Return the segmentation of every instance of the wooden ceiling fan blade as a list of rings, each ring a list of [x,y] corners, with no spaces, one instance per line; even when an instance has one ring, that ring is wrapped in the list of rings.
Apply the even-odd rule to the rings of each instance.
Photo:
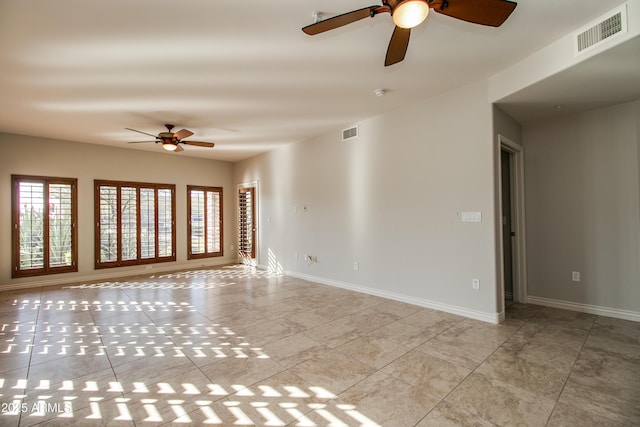
[[[411,29],[406,29],[396,26],[392,35],[387,51],[385,61],[385,66],[389,66],[400,62],[404,59],[408,46],[410,37]]]
[[[501,26],[511,14],[516,7],[517,3],[505,0],[436,0],[429,4],[436,12],[465,21],[482,25],[497,27]]]
[[[193,132],[190,131],[185,129],[182,129],[174,134],[175,137],[179,140],[186,138],[193,135]]]
[[[309,25],[302,28],[302,31],[309,35],[314,35],[334,29],[357,21],[371,16],[376,13],[382,7],[375,5],[356,10],[322,20],[318,22]]]
[[[157,135],[150,134],[145,132],[130,128],[124,128],[127,130],[133,131],[139,133],[150,136],[154,138],[157,138]]]
[[[187,145],[199,146],[202,147],[213,148],[215,144],[213,143],[208,142],[192,141],[180,141],[183,143]]]
[[[175,150],[172,151],[175,152],[181,152],[185,150],[179,145],[177,145]]]
[[[128,142],[129,144],[144,143],[154,143],[158,141],[156,140],[152,141],[132,141]]]

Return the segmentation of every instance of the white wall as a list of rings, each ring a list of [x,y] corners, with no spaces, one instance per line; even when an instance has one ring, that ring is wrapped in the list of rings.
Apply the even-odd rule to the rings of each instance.
[[[415,105],[359,123],[360,138],[342,143],[339,131],[259,156],[236,164],[236,183],[259,181],[259,264],[266,265],[276,260],[283,269],[293,274],[389,297],[406,300],[492,321],[496,320],[496,293],[494,203],[494,151],[490,105],[487,101],[487,83],[483,82],[458,89]],[[482,211],[483,223],[461,223],[460,211]],[[318,256],[318,263],[309,265],[302,259],[305,254]],[[480,278],[481,290],[472,290],[471,278]],[[359,262],[359,270],[354,272],[353,263]]]
[[[576,304],[582,309],[599,308],[612,309],[612,315],[640,319],[640,102],[638,101],[523,126],[526,168],[528,281],[530,300],[536,301],[537,297],[550,300],[543,303],[564,302]],[[581,283],[571,282],[571,271],[581,272]]]
[[[236,253],[228,248],[236,243],[235,188],[233,184],[233,163],[200,159],[161,152],[157,153],[56,140],[0,133],[0,199],[4,201],[0,205],[0,285],[19,286],[82,278],[83,279],[128,274],[148,273],[144,266],[94,270],[94,208],[93,179],[126,180],[144,182],[176,184],[176,262],[155,264],[153,271],[232,262],[236,262]],[[75,273],[16,279],[11,279],[11,174],[70,177],[78,179],[78,209],[79,221],[78,232],[79,272]],[[187,261],[187,231],[186,188],[187,184],[198,185],[223,186],[224,201],[224,236],[225,244],[224,257]]]

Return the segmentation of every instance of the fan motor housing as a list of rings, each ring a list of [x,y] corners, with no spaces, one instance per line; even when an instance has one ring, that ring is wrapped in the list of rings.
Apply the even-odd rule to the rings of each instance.
[[[170,132],[161,132],[160,134],[159,132],[158,138],[164,141],[172,141],[174,138],[174,134]]]

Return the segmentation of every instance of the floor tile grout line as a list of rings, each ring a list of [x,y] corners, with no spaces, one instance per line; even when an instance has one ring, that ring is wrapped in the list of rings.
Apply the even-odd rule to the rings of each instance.
[[[475,373],[478,368],[496,352],[512,337],[519,331],[528,323],[529,319],[528,319],[521,325],[512,333],[492,352],[485,358],[473,369],[454,387],[444,396],[430,409],[414,426],[416,426],[425,418],[439,405],[446,400],[448,396],[449,396],[463,384],[469,377]],[[442,333],[435,336],[432,339],[440,335],[447,331],[443,331]],[[459,323],[465,320],[466,319],[462,319]],[[485,376],[479,373],[478,372],[478,375]],[[453,328],[456,324],[449,329]],[[484,420],[489,422],[489,420]]]
[[[42,300],[43,289],[41,286],[39,289],[39,296],[38,311],[36,317],[32,339],[32,345],[27,368],[25,386],[22,399],[20,400],[21,404],[26,400],[30,374],[31,372],[31,364],[33,356],[33,352],[35,348],[35,341],[38,329],[40,314],[43,305]],[[20,411],[20,415],[18,419],[18,427],[22,424],[23,411]]]
[[[545,426],[548,425],[562,395],[571,376],[579,358],[593,329],[593,327],[597,320],[598,316],[594,316],[593,320],[586,335],[582,344],[574,360],[567,376],[560,391],[552,409],[549,414],[547,419],[545,422]]]
[[[202,367],[206,365],[201,366],[197,365],[188,355],[185,355],[190,361],[193,365],[211,384],[215,383],[210,376],[205,373],[202,368]],[[259,382],[258,380],[257,382],[247,385],[243,388],[239,390],[235,390],[234,393],[228,394],[224,396],[216,401],[222,401],[224,400],[229,401],[230,397],[244,390],[248,389]],[[279,374],[289,371],[290,368],[286,368],[277,361],[271,359],[275,363],[283,370],[275,374],[268,378],[271,378]],[[207,316],[207,315],[199,310],[197,312],[202,315],[213,323],[220,323],[220,321]],[[166,337],[173,343],[177,345],[176,341],[170,336]],[[199,409],[195,409],[186,415],[192,414],[199,411]],[[309,409],[303,416],[309,413],[313,409]],[[266,381],[266,379],[260,381]]]
[[[413,351],[421,351],[417,349],[417,348],[434,338],[449,330],[457,325],[465,319],[461,319],[461,320],[452,325],[448,328],[444,330],[440,333],[435,335],[422,343],[408,350],[404,353],[388,363],[379,369],[372,367],[374,369],[378,369],[373,373],[363,378],[350,386],[335,397],[334,399],[338,399],[342,395],[372,376],[378,373],[385,375],[392,378],[397,381],[407,384],[409,386],[414,387],[414,386],[401,379],[393,377],[393,376],[381,371],[385,368],[400,358]],[[343,345],[347,344],[361,338],[361,336],[353,339],[335,348],[328,350],[332,351],[336,350]],[[437,406],[444,398],[435,404],[433,408],[426,413],[418,422],[428,415],[435,406]],[[371,367],[371,366],[357,360],[358,362]],[[377,330],[381,328],[375,329]],[[461,382],[465,380],[463,379]],[[454,389],[458,387],[456,386]]]
[[[119,383],[119,380],[111,359],[107,350],[107,346],[104,341],[104,335],[101,333],[98,334],[99,338],[103,348],[103,350],[108,361],[115,380]],[[95,319],[94,314],[90,309],[89,311],[92,319],[92,323],[97,326],[96,321],[96,317]],[[126,398],[125,397],[124,392],[119,392],[122,399]],[[136,425],[134,420],[131,421],[134,427]],[[97,331],[100,331],[99,326]]]
[[[347,391],[364,380],[370,376],[368,376],[357,382],[348,388],[346,389],[338,395],[337,395],[327,401],[337,400],[339,396]],[[340,318],[347,317],[350,315],[354,315],[364,310],[376,307],[379,305],[384,303],[384,301],[380,303],[375,305],[376,306],[367,307],[350,314],[348,314]],[[272,375],[270,378],[283,372],[288,372],[294,367],[286,368],[283,366],[278,362],[274,360],[274,362],[280,366],[283,370],[281,371],[277,374]],[[196,365],[196,368],[210,381],[212,381],[210,377],[205,374],[200,367]],[[329,348],[322,354],[325,354],[329,352],[337,350],[339,346],[335,348]],[[230,395],[228,395],[223,398],[219,400],[229,400]],[[253,384],[249,385],[244,388],[245,389],[249,388],[255,384],[254,382]],[[308,411],[303,414],[303,416],[307,414],[313,410],[309,409]],[[311,328],[308,328],[304,330],[299,333],[302,333]],[[317,341],[307,337],[309,339],[317,343]],[[301,362],[293,366],[295,366],[305,362]],[[360,336],[353,339],[355,340],[360,338],[360,337]],[[385,326],[381,326],[380,328],[374,329],[377,330],[381,328]],[[376,373],[382,370],[380,369],[375,371],[377,372]],[[366,333],[369,333],[375,331],[373,330],[368,332]],[[239,392],[237,389],[234,394]],[[353,340],[351,340],[346,343],[353,341]],[[294,375],[296,374],[292,373],[290,374]],[[411,351],[412,350],[408,350],[407,352]],[[281,337],[282,338],[277,338],[279,339],[283,338]],[[195,409],[194,411],[191,412],[195,412]],[[342,344],[343,345],[347,343]],[[333,319],[336,320],[338,319]],[[276,341],[278,340],[273,340]],[[375,369],[377,368],[372,368]]]

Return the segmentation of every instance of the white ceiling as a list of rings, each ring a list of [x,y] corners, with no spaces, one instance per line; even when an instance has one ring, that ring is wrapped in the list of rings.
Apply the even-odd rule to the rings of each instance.
[[[497,105],[518,121],[525,124],[547,119],[551,117],[568,114],[640,99],[640,37],[636,37],[563,71],[508,96],[499,101]]]
[[[316,36],[307,36],[299,29],[312,22],[312,12],[321,11],[326,17],[378,3],[365,0],[243,0],[227,1],[203,0],[110,0],[101,2],[81,0],[0,0],[0,131],[145,150],[162,151],[157,144],[126,144],[147,138],[123,128],[130,127],[156,135],[167,122],[194,132],[192,139],[216,142],[214,150],[188,146],[180,155],[234,161],[339,128],[459,86],[491,76],[615,7],[624,1],[578,0],[523,0],[503,26],[497,29],[466,23],[432,12],[425,23],[414,29],[405,61],[385,69],[384,57],[393,26],[389,15],[380,15]],[[527,121],[525,103],[545,92],[542,87],[515,95],[504,108]],[[585,81],[602,70],[595,66],[578,76]],[[556,96],[564,82],[552,80],[552,94]],[[381,88],[387,90],[385,97],[376,97],[373,90]]]

